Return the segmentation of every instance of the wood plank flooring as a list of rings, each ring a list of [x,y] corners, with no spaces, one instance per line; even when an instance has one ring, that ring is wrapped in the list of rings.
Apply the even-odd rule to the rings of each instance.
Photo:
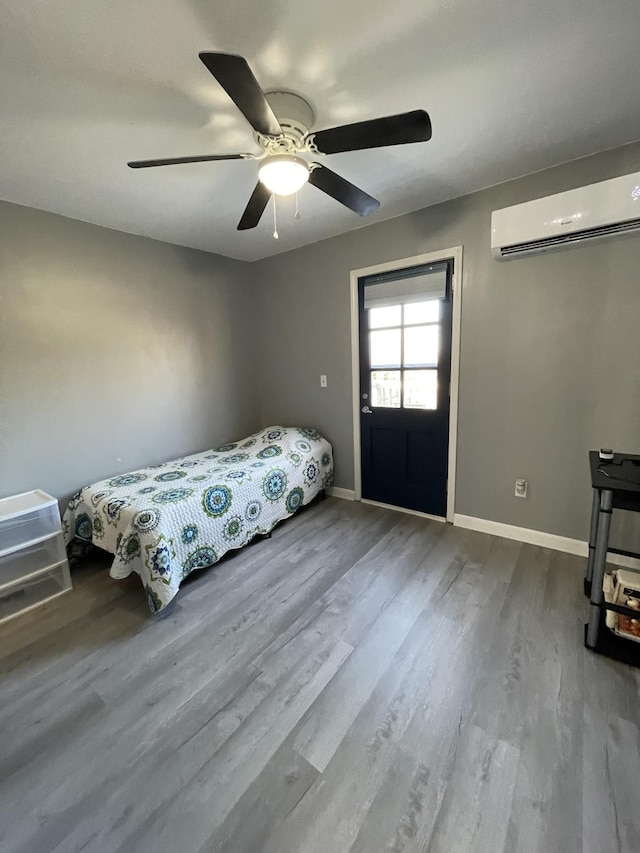
[[[581,643],[586,604],[582,594],[582,559],[366,505],[330,499],[305,509],[275,530],[272,539],[256,542],[185,584],[173,611],[163,619],[150,619],[138,579],[110,580],[107,559],[96,558],[74,571],[75,591],[0,628],[0,849],[5,853],[177,853],[629,853],[640,850],[640,682],[638,671],[586,652]]]

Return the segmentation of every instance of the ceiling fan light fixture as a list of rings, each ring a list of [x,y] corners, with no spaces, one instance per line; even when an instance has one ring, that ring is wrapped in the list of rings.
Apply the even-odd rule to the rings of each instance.
[[[302,158],[288,154],[270,156],[265,159],[259,169],[259,179],[273,194],[286,196],[295,193],[308,181],[310,171],[307,162]]]

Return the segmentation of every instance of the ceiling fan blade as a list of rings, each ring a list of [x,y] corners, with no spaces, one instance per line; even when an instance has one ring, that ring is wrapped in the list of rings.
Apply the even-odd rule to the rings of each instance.
[[[162,166],[202,162],[245,159],[253,159],[252,155],[248,154],[229,154],[227,155],[207,155],[186,157],[136,161],[129,162],[127,165],[131,168],[135,169]]]
[[[280,125],[246,60],[241,56],[217,52],[201,52],[199,57],[213,76],[224,89],[254,129],[265,136],[278,136],[282,134]]]
[[[321,190],[359,215],[364,216],[371,214],[379,207],[380,202],[334,172],[319,164],[315,164],[316,166],[309,175],[309,183]]]
[[[313,141],[320,152],[326,154],[411,143],[428,141],[432,134],[431,122],[428,114],[423,109],[332,128],[315,133]]]
[[[257,226],[266,207],[272,195],[271,191],[260,181],[258,181],[237,227],[237,230],[246,230],[251,229]]]

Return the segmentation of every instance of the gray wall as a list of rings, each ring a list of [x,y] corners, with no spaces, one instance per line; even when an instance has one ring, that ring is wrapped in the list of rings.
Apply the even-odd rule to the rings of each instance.
[[[578,161],[272,258],[252,265],[261,284],[259,381],[263,422],[303,423],[318,426],[335,445],[336,485],[353,489],[353,462],[349,279],[350,270],[458,245],[464,246],[463,307],[456,512],[581,539],[587,536],[590,495],[586,461],[587,449],[607,444],[623,451],[640,453],[640,236],[636,235],[502,263],[494,261],[490,253],[490,218],[491,210],[640,169],[640,143]],[[526,477],[531,486],[527,501],[513,497],[515,478]],[[328,389],[319,388],[319,374],[328,374]]]
[[[254,383],[254,313],[246,265],[217,256],[128,235],[0,201],[0,496],[39,487],[62,499],[87,482],[199,450],[247,434],[260,426]]]

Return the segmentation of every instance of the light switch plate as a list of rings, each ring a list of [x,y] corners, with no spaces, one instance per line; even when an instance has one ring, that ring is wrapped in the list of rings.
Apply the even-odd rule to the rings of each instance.
[[[320,386],[323,387],[327,387],[327,375],[322,374],[321,376],[320,374]]]

